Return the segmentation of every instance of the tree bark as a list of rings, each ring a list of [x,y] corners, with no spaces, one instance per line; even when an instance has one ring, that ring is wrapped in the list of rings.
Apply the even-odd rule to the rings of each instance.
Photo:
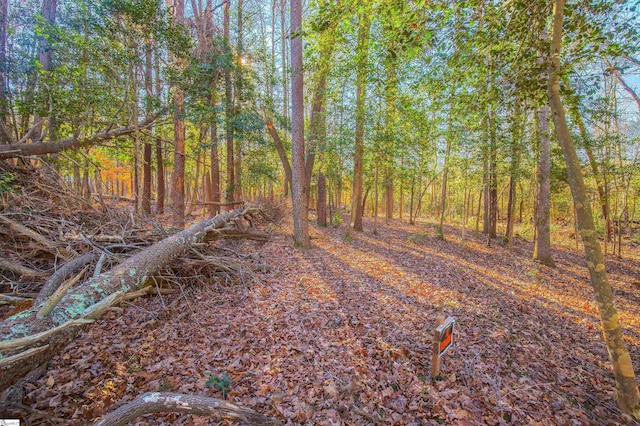
[[[363,176],[364,154],[364,141],[366,86],[368,70],[368,54],[370,31],[370,22],[369,13],[364,10],[359,16],[358,31],[358,42],[356,50],[356,118],[354,160],[354,172],[351,205],[351,215],[348,230],[350,236],[351,230],[363,232]]]
[[[595,157],[592,142],[579,110],[578,100],[567,80],[567,88],[571,94],[568,110],[578,127],[585,151],[596,182],[596,187],[604,222],[607,241],[611,240],[612,232],[608,193],[605,180],[599,166],[598,161]]]
[[[51,35],[55,22],[57,11],[57,0],[44,0],[42,4],[42,18],[46,24],[47,28],[44,35],[40,36],[38,45],[39,49],[38,56],[38,60],[42,69],[44,77],[48,79],[50,74],[53,69],[52,56],[52,46],[50,42],[51,38],[47,35]],[[36,129],[33,133],[33,141],[42,141],[45,135],[42,134],[42,122],[37,113],[34,116],[34,126]],[[54,117],[49,117],[47,127],[49,134],[49,139],[55,139],[55,134],[54,129],[56,125]],[[53,105],[44,105],[47,110],[51,111]],[[45,81],[45,85],[50,83]]]
[[[143,152],[143,174],[142,195],[141,208],[143,215],[151,215],[151,184],[152,178],[151,174],[152,148],[150,141],[145,137]],[[152,107],[153,87],[152,51],[151,42],[147,41],[145,52],[145,72],[144,76],[145,94],[145,112],[147,116],[151,114]]]
[[[266,118],[266,125],[269,132],[274,142],[275,147],[281,161],[285,174],[285,196],[287,196],[288,188],[291,184],[292,178],[292,172],[291,165],[288,158],[284,145],[271,120]]]
[[[225,191],[226,201],[231,202],[235,200],[234,195],[234,169],[233,120],[234,115],[233,110],[232,87],[230,65],[226,64],[224,68],[225,94],[225,128],[226,160],[226,187]],[[230,43],[229,29],[230,11],[230,0],[225,0],[224,4],[223,31],[224,51],[230,64],[232,55]]]
[[[8,103],[6,91],[6,73],[7,69],[6,52],[7,30],[8,8],[8,0],[0,0],[0,120],[2,125],[6,124],[8,109]]]
[[[185,184],[184,180],[185,166],[185,128],[184,115],[185,111],[184,102],[184,92],[178,83],[174,88],[174,169],[172,175],[171,197],[172,201],[172,221],[175,226],[183,228],[185,223]],[[184,0],[174,0],[174,7],[175,19],[178,25],[184,25]],[[183,61],[179,58],[178,63],[179,68],[183,70],[184,66]]]
[[[551,251],[550,222],[550,170],[551,166],[550,143],[549,112],[549,108],[547,104],[540,108],[538,115],[539,147],[539,158],[537,178],[539,187],[536,214],[536,225],[537,233],[535,241],[533,259],[551,267],[555,266]]]
[[[238,32],[237,41],[237,76],[235,90],[235,100],[236,106],[234,112],[235,117],[241,114],[243,98],[243,85],[242,62],[244,53],[243,40],[243,0],[237,0],[237,28]],[[234,195],[234,199],[239,201],[243,199],[242,190],[242,160],[241,137],[237,137],[235,141],[234,149],[234,176],[233,181]],[[239,129],[241,134],[243,129]]]
[[[122,426],[132,424],[134,419],[146,414],[165,412],[178,412],[195,415],[216,416],[226,419],[245,423],[251,425],[280,425],[278,421],[241,406],[225,401],[209,397],[165,392],[150,392],[142,395],[131,402],[120,407],[97,422],[92,426]]]
[[[513,139],[511,149],[511,161],[509,183],[509,188],[507,214],[507,221],[505,237],[508,247],[512,247],[514,230],[517,181],[520,173],[520,140],[523,133],[520,122],[521,116],[521,109],[520,100],[516,98],[516,103],[513,118],[514,121],[512,131]]]
[[[579,161],[566,120],[563,106],[560,97],[560,57],[563,19],[565,0],[555,0],[553,11],[553,32],[551,44],[548,89],[548,94],[557,136],[563,151],[570,186],[576,210],[577,222],[584,247],[586,261],[600,314],[601,325],[613,370],[616,387],[616,399],[620,409],[631,414],[636,420],[640,420],[640,396],[630,355],[625,343],[605,265],[604,257],[598,240],[590,204]]]
[[[302,19],[302,7],[301,0],[291,0],[290,6],[291,10],[291,56],[292,78],[291,96],[292,106],[292,193],[293,212],[294,240],[296,245],[303,247],[309,247],[308,213],[306,199],[305,149],[304,130],[304,111],[303,70]]]
[[[37,313],[42,305],[35,305],[29,309],[0,322],[0,342],[38,334],[72,321],[84,318],[92,319],[114,304],[127,292],[140,289],[149,278],[189,250],[195,244],[204,240],[208,231],[224,227],[231,220],[241,215],[242,211],[234,210],[200,222],[153,245],[128,258],[108,272],[92,278],[69,291],[45,319],[37,319]],[[76,324],[48,337],[48,347],[32,357],[13,363],[4,363],[0,368],[0,391],[4,390],[25,374],[60,351],[74,339],[83,324]]]
[[[318,191],[317,200],[317,220],[318,226],[327,227],[326,212],[326,200],[327,196],[326,185],[326,178],[324,174],[320,172],[318,176],[318,182],[317,193]]]
[[[156,166],[157,180],[156,184],[157,188],[156,214],[161,214],[164,212],[165,192],[165,176],[162,141],[162,137],[156,136],[155,141]],[[160,58],[159,51],[156,47],[156,51],[154,65],[156,76],[156,96],[160,97],[162,93],[162,83],[160,71]]]

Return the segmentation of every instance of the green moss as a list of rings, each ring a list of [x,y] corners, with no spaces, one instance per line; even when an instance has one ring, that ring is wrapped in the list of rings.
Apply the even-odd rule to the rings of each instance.
[[[24,310],[8,318],[8,320],[12,320],[25,318],[29,316],[30,316],[31,312],[30,310]]]
[[[28,325],[22,324],[16,324],[10,328],[11,334],[14,336],[22,336],[29,335],[31,330],[31,329]]]

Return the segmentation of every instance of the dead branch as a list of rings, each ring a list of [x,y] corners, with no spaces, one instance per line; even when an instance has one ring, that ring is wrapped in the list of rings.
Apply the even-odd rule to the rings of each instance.
[[[250,409],[225,401],[208,397],[165,392],[154,392],[143,394],[130,403],[120,407],[93,425],[96,426],[121,426],[129,424],[136,418],[146,414],[162,412],[178,412],[197,415],[218,416],[225,419],[243,422],[250,425],[280,425],[281,423],[275,419],[258,413]]]
[[[53,254],[58,254],[65,260],[78,256],[79,255],[75,251],[62,248],[56,249],[56,244],[38,233],[0,214],[0,222],[8,226],[12,230],[35,241],[48,251],[54,250]]]
[[[142,296],[149,295],[166,295],[175,293],[175,290],[172,289],[158,288],[152,286],[148,286],[139,290],[125,294],[122,300],[127,301],[135,299]]]
[[[267,234],[247,232],[236,228],[225,228],[221,229],[213,229],[208,231],[207,235],[204,239],[205,242],[213,241],[221,238],[244,239],[248,239],[258,241],[267,241],[269,237]]]
[[[28,144],[29,143],[15,143],[4,145],[0,145],[0,160],[22,156],[41,155],[56,153],[68,149],[73,149],[95,145],[108,140],[133,133],[149,126],[151,126],[158,116],[153,115],[134,125],[120,127],[112,130],[110,129],[103,131],[91,136],[82,138],[75,136],[59,141],[40,142]]]
[[[27,301],[32,299],[29,297],[21,297],[11,296],[13,295],[0,294],[0,305],[4,305],[8,304],[19,303]]]
[[[86,236],[82,234],[65,234],[62,238],[66,241],[82,241],[89,240],[94,242],[121,243],[125,241],[125,236],[109,235],[92,235]]]
[[[20,276],[31,278],[39,278],[45,276],[45,272],[35,270],[27,267],[17,262],[11,261],[7,259],[0,259],[0,269],[6,270],[14,273]]]

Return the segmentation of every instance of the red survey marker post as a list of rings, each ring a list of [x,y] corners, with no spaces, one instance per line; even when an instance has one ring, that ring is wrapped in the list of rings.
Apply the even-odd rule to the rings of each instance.
[[[436,321],[436,327],[434,331],[433,353],[432,358],[432,366],[431,377],[435,378],[440,374],[441,362],[441,356],[445,354],[453,345],[453,338],[455,327],[455,323],[456,319],[453,317],[449,317],[445,319],[443,317],[439,317]]]

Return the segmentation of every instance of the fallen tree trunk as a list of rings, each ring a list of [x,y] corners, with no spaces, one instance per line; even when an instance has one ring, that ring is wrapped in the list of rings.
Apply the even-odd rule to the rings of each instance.
[[[14,143],[6,145],[0,145],[0,160],[8,159],[17,157],[34,155],[36,156],[57,153],[67,149],[75,149],[95,145],[108,140],[133,133],[150,126],[158,116],[150,116],[136,125],[125,126],[114,129],[109,129],[98,133],[88,137],[72,137],[58,141],[54,141],[30,143]]]
[[[131,424],[134,419],[143,415],[161,412],[180,412],[195,415],[218,416],[224,419],[239,421],[251,425],[280,425],[278,421],[249,409],[226,401],[208,397],[165,392],[150,392],[142,395],[130,403],[120,407],[97,422],[92,426],[121,426]]]
[[[224,227],[233,219],[244,215],[248,211],[234,210],[197,223],[139,252],[116,266],[112,270],[91,278],[67,293],[45,318],[39,319],[36,315],[42,306],[38,305],[11,317],[0,323],[0,341],[11,347],[10,343],[5,342],[36,335],[74,321],[70,326],[60,328],[57,332],[47,335],[47,343],[47,349],[32,352],[32,356],[15,358],[16,362],[5,362],[0,365],[0,391],[5,389],[27,373],[50,358],[72,341],[86,322],[76,322],[80,319],[96,319],[110,307],[118,303],[126,297],[126,293],[139,290],[150,277],[190,250],[193,245],[203,241],[209,232]]]

